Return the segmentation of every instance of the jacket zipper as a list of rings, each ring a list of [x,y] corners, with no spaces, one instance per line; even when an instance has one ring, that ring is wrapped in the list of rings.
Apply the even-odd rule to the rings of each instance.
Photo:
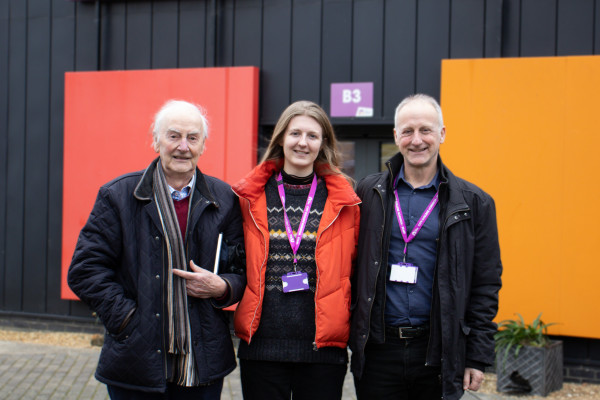
[[[354,203],[356,204],[342,205],[334,219],[330,222],[328,226],[324,228],[320,235],[317,238],[315,246],[315,263],[316,267],[317,279],[315,290],[314,300],[315,306],[315,339],[312,344],[313,344],[313,350],[318,351],[316,340],[317,318],[317,297],[320,278],[319,268],[317,263],[316,254],[316,250],[318,246],[319,240],[323,233],[332,226],[332,225],[338,218],[341,212],[344,207],[353,206],[360,204],[361,203]]]
[[[432,322],[434,321],[433,316],[433,312],[434,290],[437,290],[438,285],[436,284],[437,280],[438,272],[438,263],[440,251],[441,241],[446,224],[447,221],[450,216],[448,216],[441,227],[441,230],[438,226],[439,237],[437,238],[436,249],[436,257],[434,269],[433,285],[432,290],[432,302],[430,310],[430,327]],[[429,363],[431,343],[431,335],[432,329],[430,332],[428,339],[428,343],[426,353],[426,357],[425,366],[430,366],[431,364]],[[440,192],[446,187],[447,183],[441,182],[437,191]],[[440,365],[443,360],[443,354],[440,361]],[[442,211],[440,203],[440,214]],[[439,223],[439,217],[438,220]],[[439,298],[439,292],[438,295]]]
[[[369,307],[369,313],[367,321],[368,324],[367,335],[363,343],[362,349],[362,353],[364,354],[365,348],[370,335],[370,324],[372,312],[374,301],[374,295],[371,304]],[[381,201],[383,216],[384,226],[385,226],[386,216],[386,211],[384,203],[382,194],[376,189],[374,189],[379,196]],[[379,273],[380,273],[382,258],[381,260],[381,256],[378,262],[379,262],[379,267],[376,274],[374,282],[375,282],[375,287],[372,293],[375,293],[377,285]],[[385,229],[384,227],[380,240],[380,244],[379,249],[381,249],[381,254],[383,254],[383,237],[385,233]],[[384,303],[385,301],[385,292],[384,294]],[[384,339],[385,337],[385,328],[384,330]]]
[[[165,335],[165,322],[164,318],[165,310],[165,304],[167,304],[165,301],[165,274],[161,272],[161,312],[163,316],[160,321],[162,334],[161,337],[161,345],[163,353],[163,364],[165,380],[167,379],[168,369],[167,361],[168,345],[168,331]],[[164,267],[164,239],[161,247],[162,251],[162,264]],[[167,342],[164,342],[166,338]],[[168,315],[168,309],[167,312]]]
[[[190,256],[190,251],[188,238],[190,229],[190,218],[195,210],[199,205],[202,200],[198,200],[195,204],[192,204],[188,214],[188,220],[186,225],[185,240],[186,253],[185,256],[187,265],[189,266]],[[165,373],[167,368],[167,357],[168,349],[165,353],[163,358],[165,366]],[[188,303],[188,315],[189,313],[189,303],[186,295],[186,303]],[[191,344],[192,348],[192,352],[194,351],[193,346],[193,342],[190,337]],[[162,324],[164,332],[164,321]],[[198,379],[200,374],[198,370]],[[190,330],[191,328],[191,320],[190,323]],[[195,353],[194,356],[195,360]]]
[[[381,255],[379,260],[380,264],[377,273],[375,283],[375,290],[372,292],[375,293],[377,284],[379,278],[378,277],[382,267],[383,256],[384,252],[383,245],[386,236],[385,232],[386,230],[385,226],[387,221],[385,203],[384,205],[383,195],[377,190],[381,200],[383,212],[384,221],[384,225],[382,234],[380,242]],[[383,308],[381,324],[383,333],[384,340],[385,342],[385,310],[387,295],[387,282],[384,282],[383,289],[384,290],[382,299],[383,303]],[[373,297],[373,301],[370,308],[371,312],[373,307],[374,299],[374,295]],[[389,252],[389,240],[386,252]],[[371,318],[371,315],[369,315],[369,322]],[[387,272],[387,264],[385,267]],[[365,344],[366,347],[366,341]]]
[[[259,271],[259,302],[254,312],[251,322],[249,331],[248,344],[250,344],[253,335],[252,328],[259,308],[262,303],[263,292],[260,288],[262,287],[262,270],[266,263],[267,257],[266,240],[263,233],[256,222],[251,210],[250,202],[247,198],[243,198],[248,202],[248,211],[252,219],[255,226],[260,233],[263,238],[264,248],[263,255],[264,253],[264,258]]]
[[[191,216],[194,211],[198,206],[200,202],[201,201],[199,201],[192,205],[192,207],[189,212],[188,217],[188,222],[186,226],[185,238],[186,250],[186,261],[189,266],[189,241],[187,240],[188,236],[189,230],[190,221],[189,220]]]
[[[451,226],[447,224],[451,217],[461,212],[469,211],[469,208],[462,209],[456,210],[447,216],[441,229],[440,230],[441,234],[438,240],[436,248],[436,258],[434,278],[434,288],[439,287],[436,285],[438,272],[438,262],[440,252],[440,248],[442,240],[444,233],[449,226]],[[431,343],[431,332],[428,339],[428,342],[425,365],[427,366],[431,365],[428,360],[430,356],[429,351]],[[430,312],[430,321],[433,321],[433,303]],[[442,353],[441,362],[443,362],[443,345],[442,348]],[[438,299],[440,296],[438,292]]]

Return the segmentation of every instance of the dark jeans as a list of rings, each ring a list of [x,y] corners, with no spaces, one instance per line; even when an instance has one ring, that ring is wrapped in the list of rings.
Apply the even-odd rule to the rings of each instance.
[[[441,399],[442,393],[440,367],[425,367],[426,352],[429,338],[425,336],[413,339],[387,338],[384,344],[367,344],[365,351],[365,364],[362,376],[360,380],[355,379],[356,394],[359,400],[384,400],[388,399],[401,400],[426,400]]]
[[[246,360],[240,359],[240,368],[242,388],[244,400],[290,400],[293,394],[293,400],[330,400],[341,399],[343,383],[347,368],[346,364],[339,365],[331,364],[305,363],[281,362]]]
[[[195,387],[184,387],[169,383],[167,385],[167,391],[164,393],[151,393],[126,389],[110,385],[107,386],[109,395],[112,400],[220,400],[223,383],[223,378],[210,385]]]

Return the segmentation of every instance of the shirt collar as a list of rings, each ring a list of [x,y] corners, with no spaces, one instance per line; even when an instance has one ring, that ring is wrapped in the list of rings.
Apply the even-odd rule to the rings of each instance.
[[[402,164],[400,168],[399,175],[398,183],[396,186],[396,188],[400,181],[403,181],[405,184],[414,189],[425,189],[432,188],[432,187],[436,189],[439,187],[440,180],[439,173],[439,169],[437,170],[435,175],[431,181],[426,185],[417,188],[413,188],[411,184],[406,181],[404,171],[404,164]]]
[[[171,195],[172,196],[174,192],[178,192],[182,195],[180,195],[180,200],[184,199],[190,195],[192,189],[195,182],[196,176],[196,174],[194,173],[189,183],[180,191],[178,191],[169,185],[168,184],[169,191]]]

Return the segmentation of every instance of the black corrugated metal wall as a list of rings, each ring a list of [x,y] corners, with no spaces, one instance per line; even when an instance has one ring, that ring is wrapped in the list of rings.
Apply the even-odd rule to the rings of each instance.
[[[441,58],[462,58],[579,55],[597,54],[600,46],[600,0],[220,0],[123,1],[77,2],[65,0],[0,0],[0,312],[8,312],[73,316],[90,316],[89,310],[80,303],[60,300],[60,269],[62,198],[63,85],[65,71],[173,68],[252,65],[260,68],[260,127],[273,125],[282,109],[296,99],[311,99],[329,110],[329,86],[331,82],[374,81],[374,116],[367,124],[392,126],[393,108],[403,96],[417,91],[439,96]],[[353,125],[353,120],[333,119],[336,125]]]

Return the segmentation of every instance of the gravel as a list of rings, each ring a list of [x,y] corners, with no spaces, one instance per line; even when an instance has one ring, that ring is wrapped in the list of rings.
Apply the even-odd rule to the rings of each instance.
[[[595,400],[600,400],[600,385],[584,383],[580,383],[564,382],[562,390],[551,392],[547,397],[518,394],[510,394],[511,397],[527,400],[558,399]],[[496,375],[491,373],[486,373],[484,382],[480,392],[501,395],[506,395],[508,394],[496,391]]]
[[[95,348],[91,343],[101,339],[101,335],[95,334],[64,332],[45,331],[13,330],[0,327],[0,340],[5,341],[13,341],[33,343],[49,345],[64,346],[74,348]],[[582,400],[600,400],[600,385],[583,383],[569,383],[565,382],[562,389],[551,393],[546,397],[517,394],[508,394],[512,398],[516,398],[526,400],[538,400],[549,399],[554,400],[558,399],[563,400],[571,399]],[[506,393],[501,393],[496,391],[496,374],[486,373],[484,382],[479,392],[507,396]]]
[[[48,345],[64,346],[74,348],[93,348],[92,340],[101,335],[93,334],[65,332],[45,331],[15,330],[0,328],[0,340],[7,341],[12,341],[32,343]]]

